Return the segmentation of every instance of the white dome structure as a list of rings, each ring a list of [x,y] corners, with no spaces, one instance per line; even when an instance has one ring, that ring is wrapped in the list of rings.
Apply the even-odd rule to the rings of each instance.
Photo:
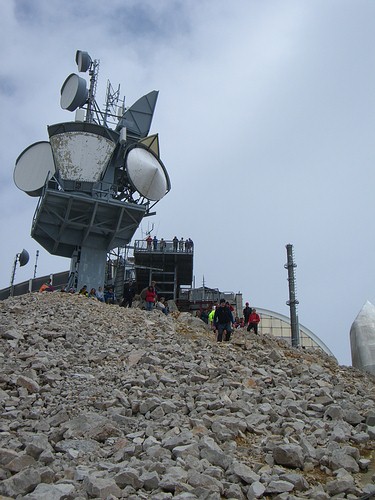
[[[352,361],[352,365],[360,370],[375,374],[375,306],[367,300],[353,323],[350,330],[350,337]]]

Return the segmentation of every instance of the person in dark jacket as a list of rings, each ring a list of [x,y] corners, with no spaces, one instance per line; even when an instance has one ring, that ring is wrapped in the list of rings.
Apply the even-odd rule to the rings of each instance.
[[[217,342],[222,342],[224,333],[225,331],[224,340],[229,342],[232,331],[232,327],[234,320],[233,315],[229,307],[227,307],[225,303],[225,299],[221,299],[219,305],[215,311],[213,323],[216,325],[217,331]]]
[[[127,307],[131,308],[132,306],[132,302],[135,295],[135,292],[133,283],[125,283],[123,291],[123,299],[120,305],[122,307]]]
[[[252,308],[250,307],[248,302],[246,302],[245,307],[243,310],[243,316],[245,325],[247,325],[249,320],[249,317],[252,311]]]

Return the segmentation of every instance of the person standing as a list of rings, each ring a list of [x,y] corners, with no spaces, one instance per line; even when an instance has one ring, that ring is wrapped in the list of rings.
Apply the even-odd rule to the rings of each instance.
[[[148,311],[152,311],[155,303],[156,297],[156,293],[154,288],[151,284],[147,289],[145,297],[146,305],[146,310]]]
[[[176,252],[177,252],[178,246],[178,238],[175,236],[173,239],[173,251]]]
[[[244,322],[247,326],[248,323],[250,314],[251,314],[252,310],[249,306],[249,302],[246,302],[245,307],[243,310],[243,314]]]
[[[153,240],[151,236],[152,235],[148,235],[148,237],[146,239],[147,247],[147,251],[151,251],[152,249],[152,244]]]
[[[123,299],[120,305],[122,307],[127,307],[131,308],[132,306],[132,302],[135,295],[135,293],[134,286],[132,282],[125,284],[123,290]]]
[[[208,319],[209,313],[207,309],[203,309],[201,312],[200,317],[200,319],[206,323],[207,325],[208,323]]]
[[[217,342],[222,342],[224,335],[224,341],[229,341],[231,336],[232,330],[232,326],[234,322],[233,315],[229,307],[226,306],[225,299],[220,299],[219,305],[215,311],[213,323],[217,326]]]
[[[160,240],[159,247],[161,252],[164,252],[166,247],[166,242],[162,237]]]
[[[153,250],[156,251],[157,251],[158,241],[157,236],[156,238],[156,234],[153,239]]]
[[[257,315],[256,309],[254,308],[251,313],[249,317],[249,319],[247,329],[248,332],[253,329],[255,334],[258,334],[258,325],[260,321],[260,317],[258,313]]]
[[[184,240],[182,236],[179,242],[179,250],[181,253],[184,249]]]

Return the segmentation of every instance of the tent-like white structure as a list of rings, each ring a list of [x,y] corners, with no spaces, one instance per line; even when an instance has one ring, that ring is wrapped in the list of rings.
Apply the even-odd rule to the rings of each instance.
[[[350,330],[350,338],[352,361],[352,365],[360,370],[375,374],[375,306],[367,300],[353,323]]]

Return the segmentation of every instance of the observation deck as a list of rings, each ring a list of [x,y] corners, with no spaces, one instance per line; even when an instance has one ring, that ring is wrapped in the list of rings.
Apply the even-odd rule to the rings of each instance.
[[[159,295],[164,296],[167,300],[171,299],[176,300],[180,297],[180,293],[182,286],[191,287],[193,276],[193,258],[194,252],[193,247],[180,242],[177,244],[171,240],[164,240],[164,244],[160,245],[160,240],[158,240],[157,245],[151,244],[144,240],[136,240],[134,244],[134,260],[137,286],[139,292],[153,281],[155,281],[157,290]]]

